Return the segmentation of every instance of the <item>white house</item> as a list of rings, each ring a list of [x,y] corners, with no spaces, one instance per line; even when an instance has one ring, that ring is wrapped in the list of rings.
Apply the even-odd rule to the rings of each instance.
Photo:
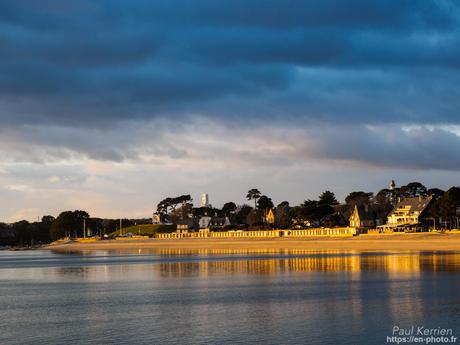
[[[219,217],[216,216],[212,217],[206,215],[202,217],[201,217],[199,221],[199,225],[200,229],[216,228],[217,227],[222,228],[226,226],[230,226],[232,224],[231,223],[228,217],[223,218]]]

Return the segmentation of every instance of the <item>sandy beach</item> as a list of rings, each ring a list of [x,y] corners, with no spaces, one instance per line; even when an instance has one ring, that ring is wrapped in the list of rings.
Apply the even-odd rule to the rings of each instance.
[[[445,251],[460,251],[460,234],[423,233],[423,234],[364,235],[353,237],[331,237],[275,238],[233,239],[150,239],[107,240],[87,243],[78,243],[74,242],[57,245],[51,245],[45,248],[52,250],[59,251],[117,250],[134,249],[210,249],[245,249],[249,250],[274,249],[333,250],[385,251],[390,250]]]

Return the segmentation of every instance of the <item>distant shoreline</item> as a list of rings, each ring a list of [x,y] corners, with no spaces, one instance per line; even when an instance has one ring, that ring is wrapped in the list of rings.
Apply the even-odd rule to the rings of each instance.
[[[340,250],[375,251],[379,250],[388,251],[394,250],[429,251],[460,251],[460,234],[419,233],[414,234],[370,235],[363,235],[355,237],[313,237],[291,238],[224,238],[220,239],[212,238],[159,239],[107,240],[85,243],[74,242],[47,246],[43,249],[61,252],[79,252],[97,250],[123,250],[146,249],[236,249],[254,250],[267,249],[293,249],[316,250]]]

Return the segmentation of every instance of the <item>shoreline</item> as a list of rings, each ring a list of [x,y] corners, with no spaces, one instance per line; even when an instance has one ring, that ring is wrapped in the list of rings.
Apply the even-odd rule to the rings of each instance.
[[[122,250],[151,249],[155,250],[178,249],[200,250],[205,249],[233,249],[256,250],[267,249],[280,250],[285,249],[308,250],[379,251],[460,251],[460,234],[422,233],[412,234],[370,235],[362,235],[354,237],[335,237],[261,238],[194,238],[172,239],[137,239],[115,240],[103,240],[94,242],[82,243],[73,242],[63,244],[49,245],[40,249],[62,252],[77,252],[101,250]]]

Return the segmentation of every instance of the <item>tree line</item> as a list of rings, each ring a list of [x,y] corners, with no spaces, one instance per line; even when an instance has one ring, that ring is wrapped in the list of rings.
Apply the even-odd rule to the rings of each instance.
[[[49,243],[58,239],[65,237],[83,237],[84,227],[85,227],[87,236],[94,235],[101,236],[113,233],[120,229],[120,219],[104,219],[91,217],[86,211],[78,210],[73,211],[65,211],[60,213],[56,218],[49,215],[42,217],[40,221],[30,222],[23,220],[10,224],[0,223],[0,245],[19,246],[30,246]],[[151,219],[122,219],[121,224],[123,228],[131,226],[150,223]]]
[[[429,211],[430,216],[442,220],[451,227],[458,226],[458,218],[460,214],[460,187],[453,187],[446,191],[436,188],[429,189],[419,182],[412,182],[405,185],[388,189],[382,189],[375,194],[371,192],[361,191],[353,191],[347,195],[343,204],[339,204],[334,193],[328,189],[320,194],[317,199],[307,199],[299,205],[291,206],[288,201],[283,201],[275,206],[271,198],[256,188],[249,189],[245,197],[253,205],[247,204],[238,205],[232,201],[225,203],[222,208],[202,207],[193,207],[191,195],[185,195],[174,198],[166,198],[158,204],[157,211],[163,219],[175,223],[182,219],[193,219],[204,215],[222,217],[228,217],[232,224],[232,228],[242,228],[259,229],[275,227],[284,228],[322,226],[326,227],[345,226],[349,225],[349,218],[355,206],[369,206],[377,213],[385,218],[391,211],[396,203],[404,198],[432,196],[433,200],[432,206]],[[275,224],[267,224],[265,216],[270,208],[275,216]]]
[[[271,198],[255,188],[250,189],[245,196],[249,204],[238,205],[232,201],[226,202],[221,208],[209,207],[194,207],[191,195],[183,195],[176,197],[168,197],[158,203],[156,211],[164,221],[176,223],[184,219],[198,219],[204,215],[222,217],[228,217],[233,228],[252,229],[258,229],[274,227],[283,228],[320,226],[331,227],[348,225],[348,220],[355,205],[360,206],[370,206],[382,214],[387,215],[393,208],[397,200],[410,197],[427,196],[431,195],[433,199],[432,206],[429,211],[431,217],[441,220],[445,227],[451,228],[458,227],[460,214],[460,187],[452,187],[446,191],[436,188],[429,189],[419,182],[413,182],[398,188],[391,189],[383,189],[376,193],[361,191],[355,191],[348,194],[345,199],[345,203],[339,204],[333,192],[328,190],[320,194],[316,200],[306,199],[299,205],[292,206],[288,201],[283,201],[275,206]],[[101,236],[113,233],[120,229],[120,219],[105,219],[91,217],[86,211],[80,210],[62,212],[55,218],[49,215],[42,217],[40,221],[32,222],[22,220],[12,224],[0,223],[0,245],[31,245],[50,242],[66,236],[73,237],[82,237],[84,223],[88,234]],[[122,227],[150,223],[151,219],[122,219]],[[265,217],[269,209],[275,214],[275,224],[267,224]]]

